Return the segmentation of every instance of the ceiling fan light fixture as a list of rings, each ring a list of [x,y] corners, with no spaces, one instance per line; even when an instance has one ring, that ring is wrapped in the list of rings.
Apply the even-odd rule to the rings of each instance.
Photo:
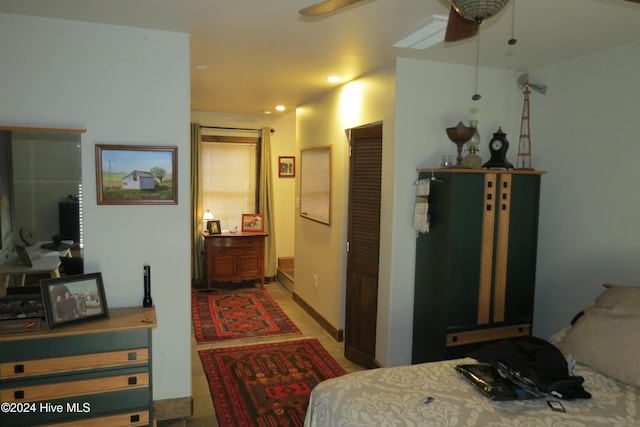
[[[481,22],[485,19],[495,15],[501,11],[505,7],[509,0],[449,0],[454,8],[460,15],[466,19]]]

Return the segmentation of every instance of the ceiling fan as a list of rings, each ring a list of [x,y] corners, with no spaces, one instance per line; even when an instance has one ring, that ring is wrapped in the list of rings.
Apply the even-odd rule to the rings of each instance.
[[[471,38],[477,34],[479,26],[484,20],[493,16],[499,12],[505,7],[509,0],[448,0],[451,5],[450,12],[445,37],[445,42],[453,42]],[[326,0],[302,9],[298,12],[304,16],[310,16],[315,17],[324,15],[359,2],[363,0]],[[640,0],[625,0],[627,1],[640,4]]]
[[[477,34],[480,25],[484,20],[497,14],[505,7],[509,0],[448,0],[451,4],[450,12],[444,42],[453,42],[471,38]],[[640,4],[640,0],[625,0],[627,1]]]
[[[448,0],[451,4],[450,14],[449,16],[445,38],[446,42],[457,41],[473,37],[477,33],[480,23],[485,19],[496,14],[507,4],[509,0]],[[321,16],[362,1],[363,0],[325,0],[300,10],[299,13],[304,16],[310,16],[314,17]]]

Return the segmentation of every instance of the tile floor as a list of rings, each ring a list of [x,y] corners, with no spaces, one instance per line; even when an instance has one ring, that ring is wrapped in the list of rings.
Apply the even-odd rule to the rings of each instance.
[[[213,343],[197,344],[194,337],[192,337],[192,381],[193,415],[185,420],[159,422],[157,427],[176,427],[180,426],[197,427],[217,427],[218,425],[208,385],[197,350],[210,347],[223,347],[233,345],[251,344],[259,342],[278,341],[301,338],[301,335],[288,335],[286,336],[240,340],[224,343]],[[309,338],[314,337],[318,339],[325,348],[341,365],[348,373],[365,369],[360,366],[344,358],[344,344],[337,342],[294,301],[290,292],[276,282],[265,285],[270,294],[302,332],[302,337]]]

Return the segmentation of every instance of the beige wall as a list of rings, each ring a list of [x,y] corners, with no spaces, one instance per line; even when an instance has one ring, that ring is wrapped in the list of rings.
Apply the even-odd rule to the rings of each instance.
[[[297,113],[297,154],[303,149],[331,145],[332,170],[331,225],[325,225],[300,217],[298,202],[296,214],[295,259],[296,265],[295,292],[336,328],[343,328],[344,322],[346,262],[345,250],[347,226],[348,174],[349,167],[347,129],[378,122],[383,122],[383,165],[382,212],[381,223],[383,247],[380,257],[388,262],[389,253],[386,249],[389,241],[390,217],[392,198],[391,183],[393,175],[395,73],[393,65],[355,80],[308,104],[299,107]],[[318,276],[318,287],[314,286],[314,275]],[[299,180],[295,196],[299,199]]]
[[[474,68],[470,67],[399,58],[395,69],[356,80],[352,94],[358,94],[346,110],[341,99],[348,91],[346,86],[301,107],[298,116],[298,148],[332,144],[334,157],[333,225],[329,227],[296,218],[296,291],[336,327],[344,326],[344,297],[347,183],[348,169],[344,129],[379,120],[384,121],[383,210],[376,358],[387,367],[411,362],[411,342],[413,331],[413,300],[415,257],[415,232],[411,226],[416,168],[438,168],[441,154],[455,154],[455,146],[447,139],[444,129],[462,120],[478,119],[481,137],[480,154],[486,161],[488,155],[487,142],[500,126],[512,144],[507,157],[513,161],[517,153],[523,97],[515,83],[521,72],[480,68],[479,92],[483,95],[480,102],[470,101],[474,90]],[[531,94],[531,129],[535,168],[549,171],[542,179],[540,229],[534,333],[543,337],[565,325],[577,310],[591,303],[605,281],[637,285],[633,259],[639,255],[634,213],[640,205],[636,184],[638,148],[626,135],[633,133],[635,106],[640,84],[634,75],[638,67],[640,44],[636,43],[530,72],[531,77],[549,85],[548,95]],[[319,285],[316,290],[312,283],[312,274],[318,274]],[[616,79],[609,78],[612,67],[616,70]]]
[[[288,113],[281,116],[260,114],[252,115],[191,111],[191,121],[204,126],[213,126],[257,129],[266,126],[275,129],[275,133],[270,134],[274,197],[275,201],[274,211],[276,235],[276,257],[294,257],[294,224],[295,179],[278,177],[278,156],[295,156],[295,112]]]
[[[354,81],[298,109],[297,142],[300,149],[331,144],[333,152],[332,226],[328,226],[297,218],[296,229],[296,292],[318,312],[336,327],[344,327],[346,260],[345,252],[348,191],[348,148],[344,129],[378,121],[383,121],[384,130],[383,139],[382,207],[376,359],[387,366],[411,363],[415,250],[415,232],[412,227],[414,185],[419,167],[438,167],[441,154],[455,154],[455,145],[447,139],[444,129],[462,120],[478,119],[483,141],[480,154],[487,158],[487,142],[500,125],[516,146],[521,107],[520,94],[515,84],[517,73],[482,69],[481,74],[482,102],[473,104],[472,100],[474,68],[415,60],[401,59],[395,65]],[[313,275],[318,275],[318,289],[313,286]]]

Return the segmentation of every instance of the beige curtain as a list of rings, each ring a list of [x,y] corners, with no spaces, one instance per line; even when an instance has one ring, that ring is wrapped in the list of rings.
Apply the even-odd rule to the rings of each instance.
[[[260,194],[259,208],[259,212],[263,214],[265,231],[268,235],[265,241],[265,277],[272,278],[276,276],[276,259],[275,236],[275,229],[273,215],[273,209],[274,201],[273,197],[271,160],[270,137],[270,128],[265,126],[262,130],[260,177],[260,186],[259,190]]]
[[[200,142],[201,138],[201,129],[199,123],[191,123],[191,175],[190,177],[191,183],[191,258],[192,282],[198,283],[202,280],[204,271],[203,264],[203,243],[201,238],[203,213],[201,191],[201,182],[200,178],[201,172],[201,158],[200,154],[201,146]]]

